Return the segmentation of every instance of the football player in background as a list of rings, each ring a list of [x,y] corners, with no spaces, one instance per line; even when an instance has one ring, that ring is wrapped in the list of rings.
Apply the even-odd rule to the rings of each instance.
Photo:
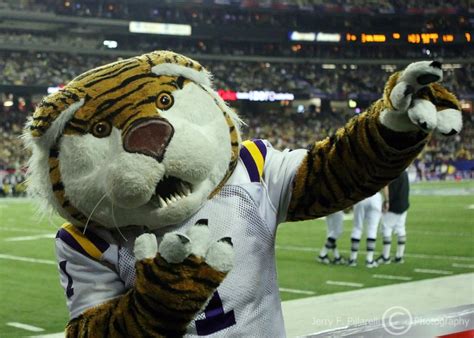
[[[324,264],[328,264],[331,263],[328,254],[332,250],[334,258],[332,261],[333,264],[344,264],[345,262],[344,258],[340,256],[337,246],[336,242],[338,238],[339,238],[343,231],[343,219],[344,211],[339,211],[326,216],[327,230],[327,239],[325,245],[321,249],[319,256],[317,258],[318,261]]]
[[[367,247],[366,266],[370,268],[377,267],[377,262],[373,259],[378,225],[382,216],[382,211],[386,211],[388,208],[388,188],[384,187],[381,191],[359,202],[354,205],[354,213],[353,228],[351,236],[351,249],[350,258],[348,262],[348,266],[356,266],[360,240],[362,235],[364,224],[366,225],[367,240]]]
[[[407,171],[404,171],[400,176],[389,184],[389,197],[390,203],[388,211],[382,217],[383,247],[382,255],[377,258],[377,263],[382,264],[389,264],[391,260],[390,261],[391,238],[394,232],[398,238],[396,253],[393,263],[403,263],[404,261],[403,257],[405,249],[406,239],[406,228],[405,228],[407,213],[409,206],[409,181]]]

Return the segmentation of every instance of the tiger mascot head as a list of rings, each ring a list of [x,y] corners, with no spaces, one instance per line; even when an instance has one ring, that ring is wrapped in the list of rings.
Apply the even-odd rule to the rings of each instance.
[[[73,224],[79,226],[94,224],[109,228],[142,225],[152,229],[180,222],[190,216],[223,185],[235,166],[241,141],[239,131],[240,119],[211,88],[210,74],[196,61],[168,51],[157,51],[113,63],[89,71],[75,78],[61,90],[44,98],[25,127],[27,143],[32,152],[29,167],[29,190]]]

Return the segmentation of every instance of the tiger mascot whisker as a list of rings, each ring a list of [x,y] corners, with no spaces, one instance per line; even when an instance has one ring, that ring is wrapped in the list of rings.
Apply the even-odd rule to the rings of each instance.
[[[281,222],[317,218],[345,208],[374,193],[400,174],[422,150],[432,131],[454,136],[462,127],[460,107],[456,97],[439,84],[443,75],[440,62],[418,61],[388,78],[382,97],[364,113],[352,119],[331,137],[311,143],[308,149],[277,151],[265,140],[255,139],[242,142],[240,134],[241,121],[212,88],[211,75],[198,62],[169,51],[156,51],[93,69],[77,77],[59,91],[42,99],[25,130],[27,146],[32,150],[28,175],[29,192],[58,212],[67,222],[56,235],[56,254],[70,317],[66,330],[67,337],[91,337],[238,336],[285,336],[275,265],[275,239],[277,227]]]
[[[104,193],[104,194],[96,204],[90,213],[87,219],[84,227],[83,234],[85,234],[87,230],[87,227],[91,219],[94,212],[103,200],[107,197],[107,193]],[[112,209],[113,210],[113,206]],[[113,213],[113,211],[111,212]]]

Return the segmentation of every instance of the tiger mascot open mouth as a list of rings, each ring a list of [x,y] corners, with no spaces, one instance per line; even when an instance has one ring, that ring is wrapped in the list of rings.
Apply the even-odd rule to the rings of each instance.
[[[195,212],[231,172],[237,160],[240,140],[239,131],[240,121],[236,115],[210,87],[210,77],[202,66],[190,59],[170,52],[159,51],[94,69],[76,78],[62,90],[44,100],[37,109],[30,124],[32,145],[38,151],[33,151],[30,168],[35,168],[30,177],[30,189],[52,203],[62,216],[75,225],[97,223],[107,228],[122,227],[133,224],[156,228],[180,222]],[[44,177],[49,175],[51,182],[45,182]]]

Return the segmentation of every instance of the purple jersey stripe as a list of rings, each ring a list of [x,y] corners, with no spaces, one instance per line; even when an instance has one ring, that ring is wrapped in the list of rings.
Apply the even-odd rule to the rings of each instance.
[[[263,157],[264,160],[266,157],[267,152],[267,148],[263,141],[259,139],[254,139],[251,141],[253,141],[260,151]]]
[[[60,239],[69,246],[75,250],[86,256],[90,258],[92,258],[82,247],[67,230],[63,229],[60,229],[55,237]]]
[[[231,311],[208,319],[198,320],[195,322],[198,335],[203,336],[211,334],[225,329],[236,324],[236,321],[234,311]]]
[[[244,147],[242,147],[240,151],[240,156],[248,172],[251,182],[260,182],[260,178],[257,166],[249,151]]]
[[[206,308],[205,313],[206,318],[213,317],[224,314],[224,310],[222,306],[222,302],[218,293],[219,292],[215,292],[213,295]]]
[[[213,295],[207,306],[205,310],[205,319],[197,320],[195,321],[197,334],[201,336],[211,334],[225,329],[236,324],[235,315],[233,310],[228,311],[230,312],[225,313],[221,299],[217,290]]]

